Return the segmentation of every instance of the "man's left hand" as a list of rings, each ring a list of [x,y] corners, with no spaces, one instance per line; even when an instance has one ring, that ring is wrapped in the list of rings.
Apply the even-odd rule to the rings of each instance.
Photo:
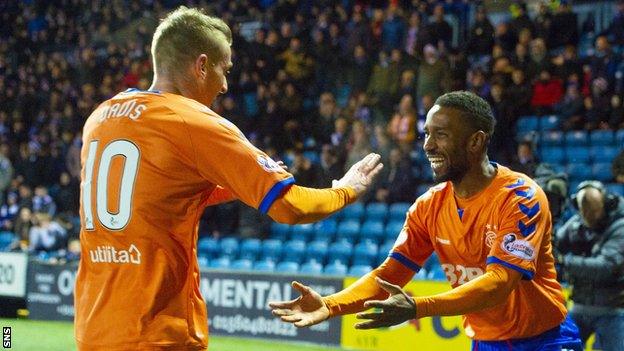
[[[359,319],[364,319],[369,320],[355,325],[355,329],[370,329],[387,327],[403,323],[404,322],[416,318],[416,306],[414,300],[409,296],[398,286],[390,283],[377,277],[376,282],[386,291],[390,293],[390,297],[383,301],[378,301],[374,300],[365,302],[364,307],[369,308],[377,308],[382,310],[375,312],[362,312],[355,315]]]

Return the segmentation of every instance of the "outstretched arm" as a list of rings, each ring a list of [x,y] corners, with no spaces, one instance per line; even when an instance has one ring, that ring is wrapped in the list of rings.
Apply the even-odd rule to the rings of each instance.
[[[440,316],[461,315],[475,312],[495,306],[504,302],[521,279],[521,273],[497,264],[490,264],[485,274],[469,282],[444,293],[428,296],[411,298],[406,295],[400,287],[383,281],[377,281],[381,287],[392,295],[384,301],[369,301],[363,306],[367,308],[375,307],[382,310],[379,312],[359,313],[357,318],[369,320],[355,325],[359,329],[368,329],[384,327],[399,324],[407,320],[432,316]]]
[[[334,182],[332,189],[315,189],[292,185],[274,201],[267,214],[275,221],[288,224],[309,223],[323,219],[353,202],[368,189],[383,166],[380,162],[380,156],[376,154],[370,154],[352,166],[342,179]]]

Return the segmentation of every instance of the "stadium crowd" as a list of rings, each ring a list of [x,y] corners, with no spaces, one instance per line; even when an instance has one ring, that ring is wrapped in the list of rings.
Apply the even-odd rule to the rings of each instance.
[[[624,127],[624,49],[624,2],[617,2],[610,26],[602,31],[589,17],[582,24],[567,1],[542,2],[530,13],[525,2],[512,3],[508,20],[493,24],[484,7],[469,1],[349,1],[244,0],[240,1],[185,1],[187,5],[200,6],[228,21],[234,34],[229,90],[211,108],[237,125],[251,141],[275,159],[284,161],[301,186],[327,187],[357,160],[372,151],[381,154],[386,166],[375,189],[366,197],[365,202],[412,202],[431,181],[429,166],[422,162],[421,139],[425,114],[439,95],[452,90],[469,90],[490,101],[498,121],[490,149],[494,160],[531,175],[539,161],[533,140],[517,133],[515,124],[522,115],[560,115],[562,130],[620,129]],[[0,231],[14,233],[18,240],[6,244],[10,250],[25,250],[45,257],[51,251],[66,260],[79,257],[78,230],[81,130],[84,121],[99,103],[128,88],[148,89],[152,73],[149,53],[152,30],[166,11],[181,4],[177,1],[113,1],[109,4],[82,0],[4,2],[0,7]],[[201,233],[216,236],[238,233],[246,237],[265,237],[269,231],[271,220],[238,202],[206,209]],[[620,174],[612,180],[624,182]]]

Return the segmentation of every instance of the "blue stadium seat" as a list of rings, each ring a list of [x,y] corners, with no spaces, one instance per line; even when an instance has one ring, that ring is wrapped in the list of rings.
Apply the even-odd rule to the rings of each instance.
[[[611,163],[594,163],[592,167],[592,178],[596,180],[598,180],[605,183],[613,179],[611,167]]]
[[[612,146],[598,146],[594,147],[591,147],[591,151],[593,158],[594,162],[598,163],[603,162],[607,162],[612,163],[615,158],[621,151],[622,149],[618,147]]]
[[[315,260],[319,262],[324,262],[328,254],[328,242],[319,240],[306,244],[306,258],[309,262],[309,260]]]
[[[571,163],[566,167],[566,171],[571,181],[581,182],[592,178],[592,169],[587,164],[581,163]]]
[[[589,163],[591,158],[590,152],[588,147],[584,146],[568,146],[565,148],[567,163]]]
[[[561,121],[560,117],[557,115],[551,115],[549,116],[545,116],[541,118],[540,119],[540,129],[546,131],[556,130],[560,129]]]
[[[275,270],[275,265],[274,261],[270,260],[262,260],[254,263],[253,268],[255,271],[262,272],[274,272]]]
[[[590,142],[592,146],[610,146],[614,145],[615,141],[615,136],[612,130],[593,130],[590,135]]]
[[[395,203],[391,205],[390,204],[389,213],[389,220],[399,220],[404,221],[406,217],[406,213],[407,213],[411,205],[410,203]]]
[[[378,266],[380,264],[388,258],[388,256],[394,245],[394,242],[386,242],[380,246],[378,252],[377,257],[377,261],[376,262]]]
[[[312,224],[300,224],[292,226],[291,233],[291,238],[295,240],[309,241],[313,236],[314,234],[314,225]]]
[[[216,257],[219,252],[219,244],[218,240],[210,237],[203,237],[198,240],[197,249],[198,253],[206,256],[209,258]]]
[[[271,238],[278,240],[286,240],[289,236],[291,230],[291,226],[286,224],[275,222],[271,224]]]
[[[322,274],[323,266],[318,262],[313,260],[305,263],[300,266],[300,268],[299,273],[305,275],[320,275]]]
[[[213,259],[209,261],[208,267],[214,269],[229,269],[230,267],[230,259],[226,257],[221,257],[219,258]]]
[[[378,202],[374,202],[367,205],[366,208],[365,218],[368,220],[374,220],[385,221],[387,217],[388,213],[388,205],[384,203]]]
[[[274,261],[278,261],[281,257],[282,251],[282,242],[278,240],[274,239],[267,239],[262,242],[262,259],[269,259]]]
[[[242,259],[247,259],[253,261],[255,261],[259,255],[262,249],[262,244],[260,240],[255,238],[248,238],[243,241],[240,247],[240,253],[239,257]]]
[[[538,117],[534,116],[524,116],[519,118],[516,125],[517,131],[518,133],[522,133],[522,134],[533,131],[539,129],[539,121]]]
[[[331,242],[335,236],[337,231],[337,222],[333,219],[329,218],[315,224],[314,227],[315,234],[314,235],[314,240],[323,240],[329,242]]]
[[[359,277],[363,276],[372,271],[372,266],[368,265],[357,264],[350,267],[347,273],[348,276],[355,277]]]
[[[580,131],[569,131],[565,133],[565,141],[566,145],[571,146],[576,146],[578,147],[583,146],[587,146],[588,144],[588,132],[586,131],[582,131],[578,130]]]
[[[299,263],[290,261],[282,261],[277,264],[276,268],[276,272],[281,273],[295,274],[299,272]]]
[[[341,211],[342,218],[345,220],[355,220],[359,221],[364,216],[365,210],[365,209],[364,205],[360,202],[356,202],[348,206]]]
[[[614,183],[609,183],[605,185],[605,186],[608,192],[612,193],[617,195],[624,196],[624,184]]]
[[[617,130],[615,134],[616,144],[616,145],[620,147],[624,147],[624,129],[620,129],[622,130]]]
[[[372,265],[377,257],[378,251],[378,247],[375,243],[369,242],[361,242],[354,247],[352,263],[355,265],[363,264],[366,265]]]
[[[232,259],[236,258],[239,252],[239,243],[238,239],[231,237],[227,237],[220,240],[220,255],[222,256],[226,256]]]
[[[542,134],[540,138],[540,145],[543,146],[560,146],[562,145],[564,140],[564,136],[563,132],[559,131],[544,131],[546,132],[542,132]]]
[[[337,235],[337,239],[346,239],[355,242],[358,237],[359,237],[360,231],[361,226],[358,220],[344,220],[338,224]]]
[[[446,281],[447,279],[445,274],[441,267],[438,266],[432,270],[427,272],[427,278],[431,280],[442,281]]]
[[[385,236],[386,240],[396,240],[396,239],[400,233],[403,228],[404,224],[404,220],[395,220],[388,223],[385,228]]]
[[[382,221],[378,220],[366,220],[362,226],[361,225],[360,236],[361,239],[367,239],[377,243],[382,241],[384,237],[384,226]]]
[[[231,269],[233,270],[246,271],[252,270],[252,260],[248,259],[240,259],[231,263],[230,268]]]
[[[199,255],[198,256],[198,263],[199,267],[205,268],[203,267],[209,267],[209,264],[210,260],[207,256]]]
[[[565,158],[564,148],[558,146],[554,147],[553,145],[549,147],[545,147],[541,148],[541,158],[543,162],[551,164],[560,164],[564,162]]]
[[[306,245],[305,241],[301,240],[293,239],[293,240],[286,242],[284,246],[283,253],[283,260],[293,262],[299,262],[303,260],[306,249]]]
[[[352,255],[353,249],[353,245],[348,242],[344,241],[339,241],[330,245],[328,251],[328,262],[340,261],[345,264],[348,263]]]
[[[347,266],[344,264],[340,262],[333,262],[326,265],[323,270],[323,273],[327,275],[344,276],[347,274]]]

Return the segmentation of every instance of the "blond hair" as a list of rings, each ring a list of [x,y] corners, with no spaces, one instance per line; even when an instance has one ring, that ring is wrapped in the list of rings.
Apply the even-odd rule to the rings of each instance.
[[[176,75],[180,73],[201,54],[207,54],[212,64],[216,63],[224,58],[226,48],[232,44],[232,33],[227,24],[221,19],[207,15],[198,9],[181,6],[163,19],[156,29],[152,41],[151,51],[155,74]]]

